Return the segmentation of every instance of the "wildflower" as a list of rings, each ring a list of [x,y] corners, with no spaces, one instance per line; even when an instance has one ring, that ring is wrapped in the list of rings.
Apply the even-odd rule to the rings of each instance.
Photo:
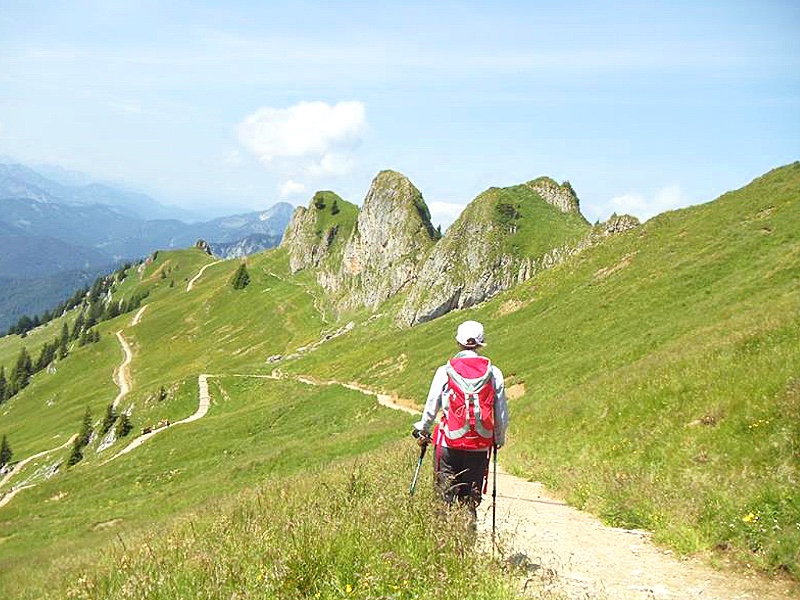
[[[743,517],[742,516],[742,521],[746,523],[752,523],[758,520],[758,516],[751,512]]]
[[[346,586],[346,593],[350,594],[351,592],[352,594],[353,589],[352,585],[348,583]]]

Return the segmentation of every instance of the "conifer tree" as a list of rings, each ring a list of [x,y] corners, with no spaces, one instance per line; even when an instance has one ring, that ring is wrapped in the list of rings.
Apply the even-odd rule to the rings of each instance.
[[[331,210],[331,214],[334,215],[338,214],[340,211],[338,204],[336,199],[334,199],[332,203]]]
[[[0,443],[0,468],[10,463],[13,455],[13,452],[7,439],[7,436],[4,434]]]
[[[68,326],[65,321],[62,326],[62,329],[59,341],[58,354],[59,359],[63,359],[67,356],[68,352],[68,346],[70,337],[69,334],[69,330]]]
[[[28,385],[31,376],[33,372],[33,365],[30,356],[24,346],[20,352],[15,367],[10,376],[12,395],[16,393]]]
[[[84,313],[85,312],[81,311],[75,321],[72,332],[70,338],[72,340],[77,340],[80,336],[85,324],[85,318]]]
[[[126,413],[122,413],[119,418],[117,422],[116,429],[116,437],[119,438],[127,436],[132,429],[132,425],[129,417]]]
[[[79,462],[83,459],[83,447],[79,444],[77,438],[74,443],[69,457],[67,462],[68,466],[73,466]]]
[[[81,427],[76,443],[80,443],[81,447],[88,445],[92,435],[93,430],[91,412],[88,406],[84,414]]]
[[[234,289],[243,289],[248,285],[250,281],[250,277],[248,272],[244,263],[241,263],[234,276],[231,281],[231,284]]]
[[[8,398],[8,383],[6,377],[5,370],[5,366],[0,366],[0,404],[4,403]]]
[[[100,434],[105,435],[111,428],[114,424],[117,418],[117,414],[115,408],[114,410],[113,404],[109,404],[101,427]]]

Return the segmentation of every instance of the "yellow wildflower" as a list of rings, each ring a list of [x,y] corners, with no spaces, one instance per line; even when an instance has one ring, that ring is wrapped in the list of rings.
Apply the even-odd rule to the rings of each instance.
[[[752,523],[758,520],[758,516],[751,512],[743,517],[742,516],[742,521],[746,523]]]

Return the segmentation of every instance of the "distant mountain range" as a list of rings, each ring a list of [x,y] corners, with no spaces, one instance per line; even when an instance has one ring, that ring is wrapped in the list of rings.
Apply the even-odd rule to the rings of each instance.
[[[164,205],[148,195],[90,181],[79,174],[51,168],[36,170],[22,164],[0,164],[0,278],[6,285],[5,295],[0,298],[0,331],[4,330],[19,317],[55,304],[73,289],[54,292],[60,286],[35,284],[41,278],[51,279],[61,273],[71,272],[69,279],[75,281],[90,280],[123,261],[139,259],[156,250],[191,246],[199,239],[206,240],[215,255],[225,258],[258,252],[278,245],[294,208],[288,203],[278,203],[263,211],[232,215],[203,222],[187,222],[175,217],[186,211]],[[16,289],[26,291],[24,300],[14,295]],[[35,292],[38,286],[42,290],[40,298]],[[45,170],[57,179],[42,175]]]

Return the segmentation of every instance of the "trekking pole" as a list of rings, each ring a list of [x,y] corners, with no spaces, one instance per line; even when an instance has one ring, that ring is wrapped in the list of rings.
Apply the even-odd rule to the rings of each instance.
[[[495,550],[496,524],[496,509],[497,487],[497,454],[498,450],[497,445],[493,445],[493,483],[492,496],[493,500],[492,505],[492,556],[494,557]]]
[[[413,496],[421,467],[423,463],[423,460],[427,450],[427,444],[424,444],[421,448],[420,455],[418,461],[412,481],[410,487],[409,493]]]

